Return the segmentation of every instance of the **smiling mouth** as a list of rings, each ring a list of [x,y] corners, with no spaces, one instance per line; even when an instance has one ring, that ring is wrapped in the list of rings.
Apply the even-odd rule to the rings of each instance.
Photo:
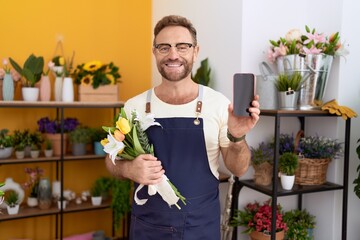
[[[166,66],[171,68],[175,68],[180,67],[183,65],[180,63],[165,63]]]

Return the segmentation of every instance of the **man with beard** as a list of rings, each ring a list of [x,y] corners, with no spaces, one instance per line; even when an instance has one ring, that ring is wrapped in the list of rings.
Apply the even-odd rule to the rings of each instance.
[[[199,50],[195,29],[189,20],[180,16],[171,15],[165,17],[158,22],[154,29],[153,52],[162,80],[161,84],[127,101],[125,105],[125,110],[128,116],[134,108],[139,112],[154,114],[156,121],[160,123],[162,127],[154,126],[149,128],[146,132],[155,150],[155,156],[148,154],[143,154],[130,161],[123,160],[117,161],[115,166],[108,157],[106,163],[108,169],[114,176],[131,179],[136,184],[150,185],[160,183],[166,170],[166,175],[186,199],[186,205],[181,203],[181,209],[171,207],[157,194],[150,197],[146,188],[141,189],[137,194],[143,198],[149,198],[145,205],[139,205],[133,202],[130,232],[130,239],[140,240],[193,239],[220,240],[220,217],[218,160],[221,152],[226,167],[236,176],[241,176],[247,171],[250,159],[250,152],[244,136],[255,126],[259,118],[260,111],[257,95],[249,109],[251,117],[238,117],[233,114],[233,105],[225,96],[208,87],[197,84],[190,78],[193,64],[197,58]]]

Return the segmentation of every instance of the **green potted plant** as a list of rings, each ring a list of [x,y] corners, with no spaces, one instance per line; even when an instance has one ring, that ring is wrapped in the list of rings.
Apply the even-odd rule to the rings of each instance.
[[[31,54],[24,63],[23,67],[19,67],[21,66],[11,58],[9,58],[9,60],[14,69],[22,76],[24,77],[24,79],[22,91],[23,99],[26,101],[37,101],[39,94],[39,89],[35,88],[35,84],[40,81],[44,66],[44,58],[41,56],[38,57],[33,54]]]
[[[106,154],[103,150],[103,146],[101,145],[101,141],[107,137],[107,133],[100,127],[96,128],[92,128],[91,131],[91,137],[93,144],[94,151],[95,155],[105,156]]]
[[[48,139],[46,139],[45,142],[44,149],[44,153],[45,157],[52,157],[53,153],[52,142]]]
[[[42,144],[44,141],[42,136],[40,132],[36,131],[35,132],[31,132],[29,137],[30,139],[30,149],[31,147],[30,154],[31,158],[35,158],[39,157],[40,151]]]
[[[69,139],[71,144],[72,142],[72,151],[73,155],[77,156],[86,154],[86,145],[91,142],[91,138],[92,134],[91,133],[91,129],[87,127],[83,126],[79,126],[69,133]]]
[[[5,159],[11,156],[13,149],[13,136],[8,134],[10,130],[6,129],[1,129],[0,132],[0,159]]]
[[[101,204],[102,200],[102,194],[103,190],[102,186],[99,181],[96,180],[91,187],[90,192],[91,197],[91,201],[92,205],[97,206]]]
[[[0,206],[3,202],[4,200],[4,195],[5,195],[4,191],[3,191],[0,189]],[[1,188],[2,187],[6,184],[4,183],[0,183],[0,188]],[[0,209],[0,213],[1,215],[1,211]]]
[[[316,224],[315,217],[315,216],[310,214],[309,212],[304,209],[302,210],[295,209],[284,213],[283,218],[283,220],[286,224],[288,228],[285,238],[291,240],[291,239],[304,240],[312,240],[313,238],[313,228],[314,230]]]
[[[17,159],[23,159],[25,156],[25,144],[22,142],[20,142],[15,145],[14,146],[15,151],[15,155]]]
[[[255,184],[266,186],[270,184],[271,184],[273,172],[273,165],[274,151],[272,146],[270,143],[260,142],[257,148],[251,147],[250,146],[251,154],[251,163],[255,170],[254,177]]]
[[[7,210],[9,215],[13,215],[18,213],[19,209],[19,197],[17,192],[10,190],[12,191],[8,191],[8,194],[7,192],[5,198],[5,202],[7,205]]]
[[[113,225],[115,230],[119,230],[120,222],[123,216],[129,212],[130,212],[131,208],[130,202],[131,203],[130,197],[131,183],[129,180],[119,180],[121,179],[112,178],[111,188],[111,192],[112,200],[110,207],[111,206],[113,213]]]
[[[302,83],[302,77],[300,73],[299,72],[295,72],[291,75],[287,74],[279,74],[277,79],[275,81],[275,86],[278,92],[278,96],[279,108],[284,109],[296,109],[297,102]]]
[[[25,155],[25,157],[29,157],[30,155],[31,148],[32,142],[31,137],[31,133],[29,129],[26,129],[22,130],[15,130],[13,134],[13,138],[14,144],[18,150],[21,150],[22,147],[24,147]]]
[[[298,156],[295,154],[291,152],[284,152],[279,158],[279,166],[278,168],[280,172],[281,184],[283,189],[287,190],[291,190],[294,184],[295,180],[295,172],[298,166]]]
[[[208,86],[210,81],[211,68],[209,67],[208,58],[207,58],[203,60],[202,60],[199,67],[196,72],[194,76],[193,74],[191,77],[195,83],[201,84],[205,86]]]

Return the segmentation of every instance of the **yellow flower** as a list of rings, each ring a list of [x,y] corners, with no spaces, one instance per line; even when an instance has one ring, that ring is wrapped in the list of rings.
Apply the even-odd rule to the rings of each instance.
[[[105,146],[108,142],[109,144],[109,140],[106,138],[105,138],[100,141],[100,142],[102,146]]]
[[[115,79],[113,75],[111,74],[106,74],[107,79],[112,83],[110,84],[115,84]]]
[[[81,83],[82,85],[86,85],[87,86],[92,84],[93,80],[93,76],[89,75],[87,75],[81,79]]]
[[[130,126],[129,122],[126,118],[122,118],[122,117],[116,122],[116,126],[121,132],[121,133],[125,134],[129,133],[131,129]]]
[[[114,137],[117,141],[121,142],[125,139],[125,135],[119,130],[118,129],[114,131]]]
[[[99,61],[92,61],[87,63],[86,63],[83,68],[84,68],[84,70],[91,72],[95,72],[97,70],[102,67],[102,63]]]
[[[59,63],[62,67],[65,63],[65,61],[64,57],[59,57]]]

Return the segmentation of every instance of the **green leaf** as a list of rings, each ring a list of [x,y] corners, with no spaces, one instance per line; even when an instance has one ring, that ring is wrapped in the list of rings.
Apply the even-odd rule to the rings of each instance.
[[[139,154],[137,155],[144,154],[145,154],[145,152],[140,143],[137,135],[136,125],[134,125],[133,128],[133,137],[134,147],[135,151]]]
[[[18,64],[11,58],[9,58],[9,60],[14,69],[22,76],[23,76],[23,72],[21,67],[18,65],[20,64]]]

